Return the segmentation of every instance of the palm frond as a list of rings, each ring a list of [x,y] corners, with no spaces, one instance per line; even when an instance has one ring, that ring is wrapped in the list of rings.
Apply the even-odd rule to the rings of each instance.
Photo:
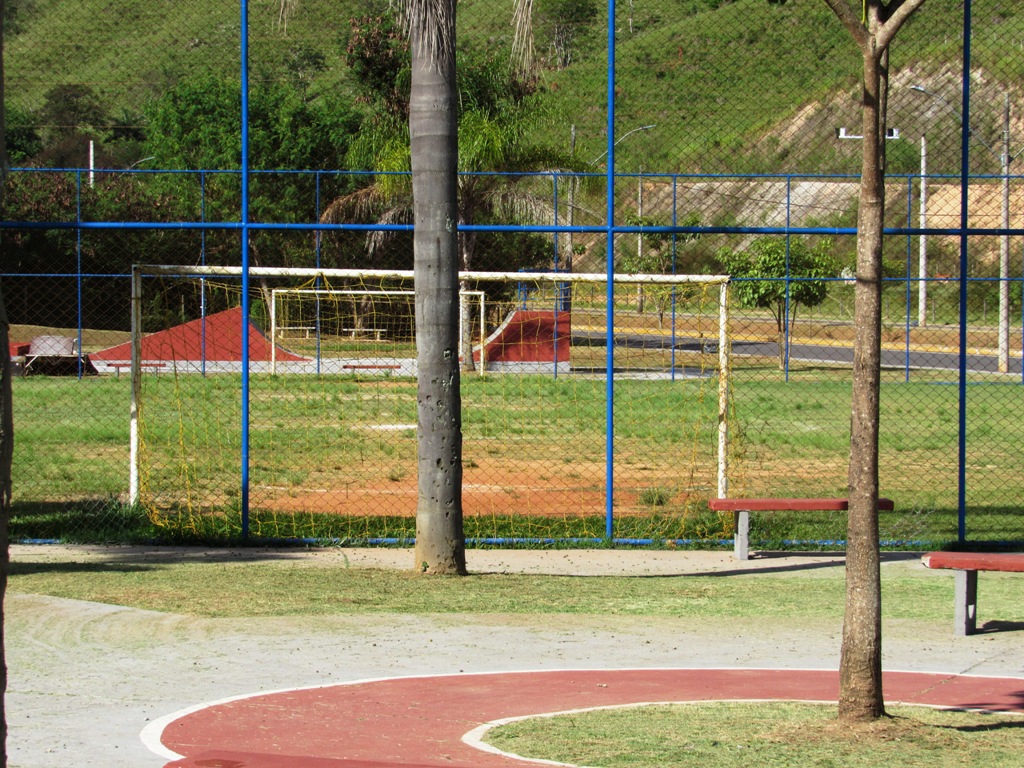
[[[349,194],[334,199],[326,206],[320,217],[320,222],[327,224],[340,224],[361,221],[372,220],[383,203],[378,190],[374,185],[369,185]]]
[[[417,49],[413,52],[429,61],[435,61],[446,66],[452,65],[455,51],[454,30],[454,0],[405,0],[398,4],[404,15],[410,39]]]
[[[293,14],[297,8],[299,0],[279,0],[278,26],[284,34],[287,34],[287,24],[289,19]]]
[[[496,188],[489,199],[491,209],[499,219],[521,223],[531,223],[535,224],[550,223],[554,220],[554,212],[550,197],[537,195],[513,185]]]
[[[532,21],[532,12],[533,0],[515,0],[513,19],[514,32],[512,47],[512,59],[518,75],[527,81],[534,75],[535,55]]]
[[[413,224],[413,211],[410,200],[405,201],[405,205],[395,205],[385,210],[379,217],[377,223],[384,225],[407,224]],[[388,230],[374,230],[367,233],[366,244],[367,255],[372,259],[378,250],[387,242],[395,236],[396,232]]]

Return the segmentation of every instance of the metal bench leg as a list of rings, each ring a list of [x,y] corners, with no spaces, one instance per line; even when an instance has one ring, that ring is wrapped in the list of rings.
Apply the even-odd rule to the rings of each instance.
[[[735,558],[739,560],[745,561],[749,559],[749,510],[736,510],[734,513],[734,548]]]
[[[975,633],[977,618],[977,582],[978,572],[974,570],[955,570],[955,606],[954,617],[955,625],[954,629],[957,636],[964,636]]]

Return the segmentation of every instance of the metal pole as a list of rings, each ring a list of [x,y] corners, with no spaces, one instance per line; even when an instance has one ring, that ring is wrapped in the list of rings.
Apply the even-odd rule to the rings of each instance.
[[[1000,239],[998,347],[998,371],[1004,373],[1009,372],[1009,236],[1005,231],[1009,229],[1010,217],[1010,190],[1009,175],[1010,153],[1010,101],[1008,91],[1004,96],[1004,120],[1003,143],[1000,159],[1002,180],[1002,227],[1004,231]]]
[[[927,322],[927,300],[928,286],[927,279],[928,271],[927,236],[923,232],[919,235],[918,298],[918,327],[924,327]],[[920,192],[919,215],[919,227],[923,230],[927,225],[927,143],[926,136],[922,133],[920,147]]]
[[[131,368],[130,441],[129,500],[130,505],[136,505],[139,501],[140,454],[139,411],[141,400],[141,335],[142,315],[141,310],[142,288],[141,274],[137,265],[132,267],[130,320],[131,332]]]
[[[731,362],[731,338],[729,324],[729,283],[725,282],[720,286],[719,311],[719,386],[718,465],[717,494],[719,498],[728,498],[728,422],[730,398]]]
[[[614,325],[614,292],[615,167],[614,149],[615,145],[615,38],[616,0],[608,0],[608,13],[607,54],[608,61],[606,89],[607,117],[606,220],[606,444],[606,488],[605,492],[606,522],[606,538],[611,540],[614,532]]]
[[[959,323],[959,345],[958,440],[958,541],[966,541],[966,442],[968,317],[967,310],[968,238],[967,234],[969,205],[968,186],[969,182],[970,106],[971,38],[971,0],[964,0],[963,42],[963,64],[961,124],[961,170],[960,230]]]

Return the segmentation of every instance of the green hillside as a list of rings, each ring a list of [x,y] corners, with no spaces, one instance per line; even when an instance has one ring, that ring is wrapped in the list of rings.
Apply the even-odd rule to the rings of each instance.
[[[856,145],[834,141],[837,126],[857,126],[859,60],[848,37],[821,0],[792,0],[781,6],[762,0],[640,0],[619,6],[616,79],[618,134],[646,124],[657,126],[634,136],[617,151],[620,169],[673,172],[856,171]],[[8,3],[7,68],[8,104],[42,129],[49,128],[42,112],[48,92],[60,84],[81,84],[91,88],[114,119],[142,131],[141,105],[190,75],[208,70],[234,75],[238,71],[240,15],[235,0],[184,3],[161,0],[20,0]],[[280,20],[280,0],[250,1],[250,60],[253,81],[278,80],[296,83],[310,100],[327,93],[355,93],[343,57],[351,18],[381,11],[384,3],[355,0],[301,0],[286,24]],[[956,123],[907,87],[920,82],[955,99],[961,50],[961,3],[956,0],[929,0],[894,45],[890,125],[898,125],[907,139],[889,148],[897,169],[912,173],[916,138],[926,129],[956,138]],[[577,27],[570,65],[561,69],[554,62],[551,30],[543,11],[557,0],[537,1],[535,13],[536,48],[542,64],[540,80],[548,110],[537,131],[550,144],[567,149],[575,126],[576,148],[582,158],[598,157],[605,149],[607,76],[604,5],[596,5],[594,22]],[[1024,15],[1013,0],[975,3],[973,48],[978,90],[975,124],[998,130],[997,113],[988,107],[1004,89],[1015,92],[1024,75]],[[509,46],[512,30],[512,0],[464,0],[458,5],[460,39],[491,48]],[[936,156],[956,154],[937,145]]]

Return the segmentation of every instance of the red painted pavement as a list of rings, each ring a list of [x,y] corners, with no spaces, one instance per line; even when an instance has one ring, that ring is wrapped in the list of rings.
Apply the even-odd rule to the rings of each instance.
[[[834,671],[711,669],[640,669],[521,672],[395,678],[255,695],[211,705],[170,720],[159,735],[162,746],[183,757],[167,764],[167,768],[427,768],[439,766],[470,768],[510,768],[534,764],[478,750],[462,741],[463,735],[484,723],[505,718],[583,708],[649,702],[763,699],[837,701],[839,675]],[[887,672],[884,681],[887,701],[1024,713],[1024,679],[963,676],[927,673]]]

